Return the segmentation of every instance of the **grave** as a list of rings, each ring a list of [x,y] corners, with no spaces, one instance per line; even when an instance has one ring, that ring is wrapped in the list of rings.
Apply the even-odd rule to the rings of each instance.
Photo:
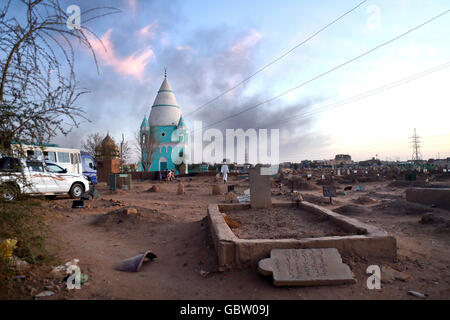
[[[270,258],[260,260],[258,264],[258,269],[261,274],[267,276],[273,276],[273,284],[276,286],[310,286],[327,285],[350,284],[356,282],[348,265],[344,264],[338,250],[334,248],[322,248],[318,249],[275,249],[271,250]]]
[[[253,210],[250,204],[242,203],[222,204],[209,204],[208,209],[208,221],[218,260],[219,270],[223,271],[248,267],[269,256],[272,249],[301,249],[336,248],[341,254],[356,255],[369,259],[395,259],[397,255],[397,245],[395,237],[391,236],[385,231],[375,226],[364,223],[353,218],[342,215],[330,210],[306,201],[298,202],[272,201],[272,208]],[[317,236],[304,238],[301,234],[294,239],[290,234],[280,238],[266,237],[248,237],[240,238],[229,226],[224,219],[222,212],[233,216],[233,212],[248,210],[250,215],[257,211],[277,210],[283,208],[293,210],[290,214],[297,224],[312,214],[318,218],[328,220],[327,224],[331,224],[344,231],[333,234],[320,235],[321,230],[326,233],[327,229],[321,229],[320,223],[316,226]],[[278,221],[270,227],[277,227]]]
[[[270,181],[271,175],[261,175],[261,169],[264,168],[260,165],[258,165],[254,168],[251,168],[249,173],[250,187],[250,192],[251,196],[250,198],[251,204],[251,208],[259,209],[262,208],[269,208],[272,206],[271,197],[271,191],[270,187],[271,185]]]

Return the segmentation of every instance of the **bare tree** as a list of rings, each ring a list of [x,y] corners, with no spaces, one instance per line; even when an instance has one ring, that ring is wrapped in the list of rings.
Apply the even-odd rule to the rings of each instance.
[[[82,144],[82,149],[87,152],[93,157],[97,156],[96,155],[96,150],[100,145],[102,141],[105,138],[98,132],[90,134],[89,134],[86,139]]]
[[[153,161],[156,155],[156,150],[157,152],[158,145],[154,136],[150,130],[150,135],[145,134],[141,137],[139,129],[135,134],[135,147],[138,154],[139,159],[143,167],[144,171],[149,171],[151,167]]]
[[[81,107],[76,104],[77,99],[88,90],[78,87],[74,70],[74,50],[71,40],[76,41],[90,50],[97,66],[96,58],[89,39],[100,39],[87,27],[86,23],[102,16],[118,12],[115,8],[106,7],[89,9],[81,13],[81,25],[72,30],[67,27],[69,16],[61,6],[58,0],[26,0],[14,1],[17,11],[10,8],[11,0],[8,0],[0,9],[0,62],[1,66],[0,99],[0,149],[6,151],[13,141],[31,141],[39,143],[47,142],[58,133],[67,134],[73,127],[77,127],[82,119],[87,120]],[[25,12],[22,17],[12,16],[13,12]]]
[[[122,140],[120,144],[120,155],[121,165],[123,165],[129,160],[131,155],[132,149],[127,140],[125,140],[123,133],[122,135]]]

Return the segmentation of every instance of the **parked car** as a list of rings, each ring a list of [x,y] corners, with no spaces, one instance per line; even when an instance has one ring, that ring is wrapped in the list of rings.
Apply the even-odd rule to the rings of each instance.
[[[19,194],[42,195],[50,196],[55,195],[68,194],[73,198],[79,197],[85,192],[89,191],[89,182],[87,178],[80,174],[68,173],[66,169],[53,162],[47,161],[43,162],[38,160],[28,160],[9,157],[0,158],[0,197],[10,201],[16,199]]]

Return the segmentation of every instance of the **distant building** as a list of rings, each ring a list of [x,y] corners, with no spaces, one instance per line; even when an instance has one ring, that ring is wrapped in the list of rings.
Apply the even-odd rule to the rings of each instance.
[[[350,155],[346,154],[337,154],[339,155],[335,155],[334,163],[332,164],[337,165],[348,165],[353,164],[353,162]]]
[[[114,140],[110,137],[109,133],[108,132],[106,136],[102,141],[95,149],[95,159],[98,160],[107,160],[116,159],[120,157],[120,151]]]

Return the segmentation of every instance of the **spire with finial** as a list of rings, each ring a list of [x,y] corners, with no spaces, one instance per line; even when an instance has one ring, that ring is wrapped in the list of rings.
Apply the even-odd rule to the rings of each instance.
[[[167,77],[167,67],[165,67],[165,71],[164,76],[166,80]]]

